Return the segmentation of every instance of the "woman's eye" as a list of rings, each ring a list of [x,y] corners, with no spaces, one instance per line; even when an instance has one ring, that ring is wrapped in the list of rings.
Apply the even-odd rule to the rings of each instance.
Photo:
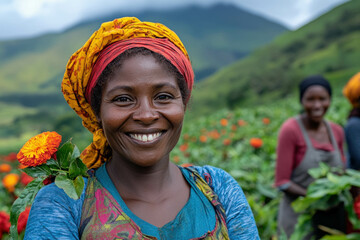
[[[128,102],[132,100],[128,97],[126,96],[119,96],[117,97],[116,97],[112,100],[115,102]]]
[[[158,100],[168,100],[174,98],[170,95],[166,94],[163,94],[159,95],[155,98]]]

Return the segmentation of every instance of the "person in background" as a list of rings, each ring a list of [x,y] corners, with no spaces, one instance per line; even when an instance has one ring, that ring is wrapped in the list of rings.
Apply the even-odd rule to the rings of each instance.
[[[275,176],[275,186],[284,193],[279,206],[278,221],[278,231],[280,235],[283,230],[289,238],[290,237],[297,222],[298,214],[292,209],[291,204],[297,197],[306,195],[307,188],[314,180],[308,173],[309,169],[318,167],[320,162],[326,163],[331,166],[344,167],[345,163],[345,158],[343,152],[343,147],[344,135],[342,127],[332,122],[325,120],[324,117],[331,103],[332,90],[328,81],[324,77],[317,75],[306,77],[299,85],[300,101],[303,109],[303,113],[295,117],[289,118],[281,127],[278,138],[277,153]],[[342,221],[336,221],[340,219],[336,212],[328,215],[330,222],[329,227],[335,227],[341,231],[344,227]],[[312,234],[309,234],[309,240]],[[338,219],[334,218],[336,215]]]
[[[143,22],[134,17],[126,17],[104,23],[90,38],[83,47],[72,55],[67,65],[62,84],[62,91],[67,102],[83,120],[83,124],[93,135],[93,143],[81,153],[81,158],[90,170],[83,192],[79,200],[73,200],[54,184],[47,185],[38,192],[31,209],[24,239],[215,239],[259,239],[258,232],[250,207],[240,186],[229,174],[222,170],[211,166],[180,167],[170,162],[170,153],[177,143],[181,133],[186,107],[189,101],[194,79],[192,67],[186,50],[179,38],[172,30],[159,23]]]
[[[347,163],[349,168],[357,170],[360,170],[360,72],[352,77],[345,86],[343,90],[344,96],[348,99],[352,106],[351,110],[348,117],[348,120],[345,126],[345,134],[347,145],[348,155],[348,159]]]

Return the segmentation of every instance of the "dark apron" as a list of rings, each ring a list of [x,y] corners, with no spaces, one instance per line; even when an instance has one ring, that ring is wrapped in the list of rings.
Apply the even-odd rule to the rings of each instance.
[[[307,149],[303,159],[297,167],[293,170],[291,177],[291,181],[299,185],[304,188],[307,188],[314,180],[308,173],[309,169],[318,167],[320,162],[326,163],[328,165],[334,167],[343,166],[341,159],[341,155],[331,128],[328,122],[326,120],[325,123],[332,144],[335,150],[330,152],[317,149],[314,148],[302,122],[299,116],[297,116],[296,119],[299,125],[304,138],[306,143]],[[294,230],[299,214],[295,213],[290,204],[297,198],[289,194],[285,193],[280,202],[278,217],[278,232],[284,231],[289,238]],[[305,239],[310,239],[313,234],[309,234]]]

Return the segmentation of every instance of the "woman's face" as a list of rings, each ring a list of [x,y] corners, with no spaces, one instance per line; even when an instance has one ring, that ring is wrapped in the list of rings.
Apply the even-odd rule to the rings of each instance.
[[[305,92],[302,99],[302,104],[304,108],[305,112],[309,118],[311,120],[315,122],[321,122],[327,110],[330,105],[330,96],[327,90],[323,87],[318,85],[314,85],[314,86],[309,87]]]
[[[183,103],[181,93],[175,77],[171,75],[168,71],[151,56],[138,55],[125,60],[122,65],[107,82],[102,91],[102,96],[100,110],[99,120],[103,128],[107,140],[113,151],[113,160],[128,161],[138,166],[145,167],[153,166],[160,162],[169,161],[169,154],[176,144],[179,138],[182,127],[185,107]]]

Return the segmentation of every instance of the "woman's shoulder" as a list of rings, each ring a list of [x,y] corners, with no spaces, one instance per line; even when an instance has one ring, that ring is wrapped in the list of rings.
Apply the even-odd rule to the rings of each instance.
[[[83,178],[84,180],[84,187],[80,199],[76,200],[71,198],[66,194],[64,190],[60,188],[54,183],[49,184],[41,188],[39,192],[38,192],[36,196],[35,201],[42,201],[44,200],[48,202],[62,202],[70,204],[75,204],[80,201],[82,202],[85,194],[85,190],[87,185],[87,178]]]
[[[360,129],[360,117],[350,117],[347,122],[345,126],[345,129]]]
[[[204,166],[193,166],[189,168],[195,170],[199,173],[199,174],[212,188],[223,187],[230,183],[236,182],[237,186],[238,185],[235,179],[226,171],[220,168],[219,168],[212,166],[206,165]],[[240,185],[239,188],[241,188]]]
[[[224,177],[230,176],[231,175],[224,170],[223,169],[208,165],[204,165],[206,166],[192,166],[191,168],[196,170],[202,177],[206,176],[210,174],[213,177],[219,178]]]
[[[292,118],[287,118],[289,119],[285,120],[281,127],[283,129],[293,129],[298,128],[297,118],[295,117],[290,117]]]
[[[279,134],[284,138],[285,137],[286,139],[290,138],[288,137],[297,139],[297,135],[301,135],[301,130],[297,120],[296,117],[290,117],[292,118],[288,118],[281,126]]]

